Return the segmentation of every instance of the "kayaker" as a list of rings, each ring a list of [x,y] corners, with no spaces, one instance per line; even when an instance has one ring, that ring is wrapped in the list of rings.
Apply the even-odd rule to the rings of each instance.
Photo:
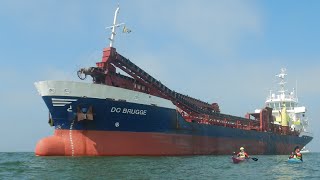
[[[303,161],[302,156],[301,152],[300,154],[300,150],[299,146],[296,146],[294,149],[294,150],[289,158],[295,158],[300,160]]]
[[[237,155],[238,157],[243,158],[249,158],[249,155],[244,151],[244,147],[242,147],[241,146],[240,151]]]

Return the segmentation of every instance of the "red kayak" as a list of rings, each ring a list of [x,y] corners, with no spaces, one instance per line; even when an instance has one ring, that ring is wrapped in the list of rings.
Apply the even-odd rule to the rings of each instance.
[[[232,156],[233,163],[237,164],[243,162],[247,161],[247,159],[245,158],[235,157],[237,156]]]

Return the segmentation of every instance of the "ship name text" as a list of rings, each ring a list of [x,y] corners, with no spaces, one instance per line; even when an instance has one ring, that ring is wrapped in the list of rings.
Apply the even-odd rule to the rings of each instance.
[[[126,108],[112,107],[110,112],[113,113],[121,113],[125,114],[138,115],[145,115],[147,114],[147,110],[136,109]]]

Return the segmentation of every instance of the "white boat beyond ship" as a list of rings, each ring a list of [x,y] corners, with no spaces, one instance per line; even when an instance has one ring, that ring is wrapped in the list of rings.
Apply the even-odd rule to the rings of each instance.
[[[310,153],[310,151],[304,147],[300,150],[300,153],[304,154],[309,153]]]

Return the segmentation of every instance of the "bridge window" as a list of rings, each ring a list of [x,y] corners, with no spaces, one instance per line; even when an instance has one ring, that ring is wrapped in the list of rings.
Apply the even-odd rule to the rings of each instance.
[[[270,107],[274,109],[275,107],[274,103],[272,103],[271,102]]]
[[[290,107],[291,104],[288,102],[285,103],[285,104],[288,109],[290,109],[291,105]]]

